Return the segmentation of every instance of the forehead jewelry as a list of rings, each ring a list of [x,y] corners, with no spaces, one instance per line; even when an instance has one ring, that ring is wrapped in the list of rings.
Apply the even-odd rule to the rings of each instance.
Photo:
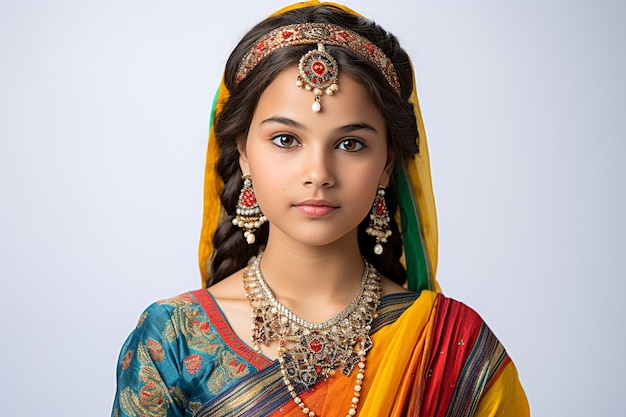
[[[308,52],[300,59],[298,67],[299,75],[296,83],[297,87],[303,87],[314,92],[315,98],[312,107],[313,111],[318,113],[321,109],[320,98],[323,92],[330,96],[337,91],[338,66],[334,58],[325,50],[325,46],[330,45],[342,47],[356,53],[376,66],[393,89],[400,95],[400,84],[396,70],[391,61],[382,50],[371,41],[357,33],[337,25],[321,23],[304,23],[283,26],[273,30],[260,38],[245,55],[238,68],[237,75],[237,83],[241,83],[259,63],[274,52],[287,46],[309,44],[317,45],[317,49]]]
[[[312,105],[313,112],[319,112],[321,109],[320,99],[323,89],[328,96],[332,96],[338,89],[337,81],[338,75],[338,66],[335,60],[325,49],[324,44],[318,42],[318,49],[310,51],[301,58],[298,65],[299,75],[296,84],[301,89],[304,85],[305,90],[313,91],[314,95],[314,101]]]

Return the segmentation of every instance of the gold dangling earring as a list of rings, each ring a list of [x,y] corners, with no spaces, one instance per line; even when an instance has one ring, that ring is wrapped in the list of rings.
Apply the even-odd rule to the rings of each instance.
[[[369,226],[366,230],[366,233],[371,236],[376,238],[376,244],[374,248],[374,252],[377,256],[383,253],[383,246],[382,244],[387,242],[387,239],[392,233],[389,227],[390,218],[385,199],[385,189],[383,186],[379,186],[374,201],[370,215],[370,222]]]
[[[244,230],[244,236],[248,244],[253,244],[255,241],[255,237],[254,232],[260,228],[262,224],[266,222],[267,218],[263,215],[255,197],[250,174],[245,174],[242,176],[243,184],[236,208],[236,217],[232,219],[232,224]]]

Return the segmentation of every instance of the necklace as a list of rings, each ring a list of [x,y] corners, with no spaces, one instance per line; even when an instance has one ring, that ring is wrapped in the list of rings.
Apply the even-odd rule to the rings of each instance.
[[[376,316],[381,290],[381,281],[378,272],[366,261],[359,291],[353,302],[337,315],[322,323],[313,323],[300,318],[277,300],[262,275],[259,266],[262,252],[257,257],[253,258],[244,273],[244,287],[250,303],[252,322],[252,342],[256,350],[260,351],[259,343],[267,345],[273,341],[278,341],[278,359],[283,380],[293,400],[304,413],[310,417],[317,416],[303,402],[296,392],[294,384],[302,384],[307,388],[323,378],[330,378],[338,369],[348,376],[356,365],[358,369],[354,394],[347,416],[355,416],[364,375],[366,355],[373,345],[369,334],[372,321]]]

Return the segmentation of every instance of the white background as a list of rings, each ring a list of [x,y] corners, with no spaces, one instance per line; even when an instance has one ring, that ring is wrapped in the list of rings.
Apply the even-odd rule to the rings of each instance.
[[[118,350],[142,311],[152,301],[200,286],[196,255],[201,216],[202,185],[208,113],[226,57],[244,31],[285,2],[242,0],[235,2],[186,1],[2,0],[0,4],[0,291],[0,393],[2,416],[102,416],[110,414]],[[448,2],[354,0],[347,3],[398,35],[414,60],[430,144],[440,229],[439,281],[448,295],[461,299],[479,311],[503,341],[518,368],[535,416],[623,416],[624,335],[625,203],[624,133],[617,117],[624,115],[626,60],[624,2],[551,0]]]

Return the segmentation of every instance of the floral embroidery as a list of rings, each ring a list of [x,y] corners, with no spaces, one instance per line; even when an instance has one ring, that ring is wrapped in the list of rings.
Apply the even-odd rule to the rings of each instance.
[[[180,387],[170,387],[170,393],[172,397],[177,403],[181,405],[181,408],[184,408],[188,406],[188,400],[185,395],[183,391]]]
[[[148,312],[146,311],[144,311],[140,317],[136,326],[138,328],[140,328],[143,324],[148,315]]]
[[[158,374],[155,368],[148,366],[143,366],[140,370],[138,375],[140,381],[144,383],[136,394],[129,386],[121,391],[119,401],[121,407],[125,414],[138,417],[148,416],[155,417],[166,417],[169,406],[169,401],[167,401],[168,391]]]
[[[141,400],[143,406],[153,408],[162,408],[166,404],[164,395],[159,385],[153,382],[147,382],[141,389],[139,393]]]
[[[217,361],[215,370],[207,385],[211,393],[217,393],[223,390],[225,386],[229,386],[233,380],[243,377],[249,374],[249,370],[245,363],[239,361],[236,355],[223,349],[220,353]]]
[[[142,365],[147,365],[152,363],[148,350],[144,344],[140,342],[137,347],[137,358]]]
[[[203,314],[199,308],[176,308],[172,313],[171,319],[166,326],[162,336],[168,341],[173,342],[180,335],[185,338],[189,347],[197,351],[204,353],[214,354],[222,344],[218,343],[214,343],[219,337],[211,331],[211,327],[207,317]]]
[[[121,366],[122,370],[127,370],[130,365],[133,355],[133,350],[129,350],[123,357],[121,360]]]
[[[190,402],[189,404],[189,408],[194,414],[198,412],[202,406],[202,403],[198,402]]]
[[[153,339],[147,339],[147,349],[151,359],[155,362],[157,362],[165,360],[165,355],[164,350],[161,344],[157,341]]]
[[[185,368],[189,374],[193,375],[197,373],[202,363],[203,357],[197,354],[194,354],[189,356],[184,359]]]
[[[190,293],[186,293],[178,296],[159,301],[157,304],[164,305],[170,305],[176,307],[192,305],[196,303],[195,299],[194,299]]]
[[[249,373],[247,366],[242,362],[238,360],[237,356],[230,352],[224,351],[221,357],[225,366],[228,376],[233,379],[237,378],[241,378]]]

